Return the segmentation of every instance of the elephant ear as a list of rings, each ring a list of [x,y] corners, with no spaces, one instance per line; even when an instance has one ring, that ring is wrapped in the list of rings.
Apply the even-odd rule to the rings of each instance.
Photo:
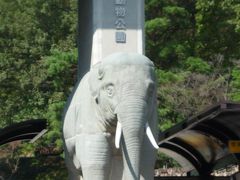
[[[101,85],[101,82],[104,76],[104,70],[101,62],[99,62],[93,66],[90,71],[89,76],[89,77],[88,81],[91,94],[92,95],[94,99],[98,98],[99,93]]]

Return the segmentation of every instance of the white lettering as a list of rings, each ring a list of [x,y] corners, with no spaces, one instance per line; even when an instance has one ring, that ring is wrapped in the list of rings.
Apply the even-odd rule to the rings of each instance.
[[[116,42],[119,43],[126,43],[126,33],[124,32],[116,32]]]
[[[126,4],[126,0],[115,0],[115,4],[118,5],[125,5]]]
[[[126,13],[126,11],[125,7],[116,7],[115,9],[115,13],[117,17],[125,17]]]
[[[126,29],[126,23],[124,19],[120,18],[119,18],[115,21],[115,25],[116,29]]]

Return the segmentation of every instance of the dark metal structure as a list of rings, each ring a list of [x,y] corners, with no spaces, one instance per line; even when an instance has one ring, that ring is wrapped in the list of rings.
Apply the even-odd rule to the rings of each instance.
[[[47,131],[46,129],[47,127],[47,123],[46,119],[38,119],[34,120],[28,120],[23,122],[17,123],[0,130],[0,145],[19,140],[31,140],[31,142],[35,141],[37,139]]]
[[[229,102],[223,102],[225,103],[220,103],[208,109],[196,116],[188,119],[167,130],[160,134],[159,141],[159,151],[164,153],[168,155],[174,159],[179,162],[184,169],[191,174],[194,171],[201,176],[205,177],[209,176],[214,169],[218,169],[232,163],[240,163],[240,154],[230,152],[228,146],[230,141],[235,140],[240,140],[240,104]]]

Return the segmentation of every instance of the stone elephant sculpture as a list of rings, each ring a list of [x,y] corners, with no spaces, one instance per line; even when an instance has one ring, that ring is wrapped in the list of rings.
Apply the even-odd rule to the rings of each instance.
[[[76,88],[69,101],[65,111],[63,129],[63,134],[65,149],[65,158],[69,173],[69,179],[100,180],[120,179],[127,180],[152,180],[154,175],[154,167],[156,156],[156,150],[158,146],[155,140],[157,132],[156,92],[156,82],[154,74],[154,65],[148,58],[142,55],[131,53],[117,53],[107,57],[94,66],[90,70],[77,85]]]

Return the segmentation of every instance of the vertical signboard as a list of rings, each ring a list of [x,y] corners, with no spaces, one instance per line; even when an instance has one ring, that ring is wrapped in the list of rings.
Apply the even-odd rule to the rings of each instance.
[[[90,62],[91,66],[95,64],[103,58],[110,54],[117,52],[134,52],[144,54],[144,0],[85,0],[79,1],[79,36],[78,40],[79,48],[79,71],[84,71],[83,68],[87,68],[84,66]],[[84,65],[81,66],[82,62]]]

